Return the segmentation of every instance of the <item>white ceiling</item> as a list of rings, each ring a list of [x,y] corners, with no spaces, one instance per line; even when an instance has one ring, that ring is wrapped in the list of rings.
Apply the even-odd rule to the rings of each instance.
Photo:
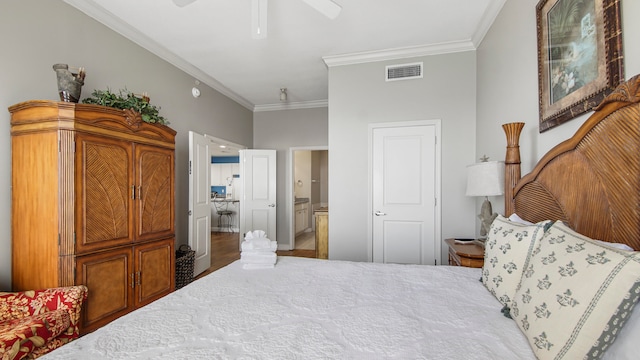
[[[477,47],[506,0],[333,0],[343,8],[338,18],[331,20],[300,0],[271,0],[268,4],[268,25],[267,38],[256,40],[251,35],[251,0],[198,0],[184,7],[177,7],[172,0],[63,0],[71,5],[176,66],[200,81],[218,90],[252,111],[326,106],[328,94],[328,66],[470,50]],[[282,87],[288,88],[288,100],[282,103],[278,97]]]

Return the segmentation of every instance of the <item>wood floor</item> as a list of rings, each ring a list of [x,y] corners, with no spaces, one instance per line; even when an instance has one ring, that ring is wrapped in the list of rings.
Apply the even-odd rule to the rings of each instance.
[[[199,278],[225,266],[240,258],[240,254],[238,242],[238,233],[216,232],[211,232],[211,267],[195,278]],[[277,256],[293,256],[315,258],[316,256],[315,250],[303,250],[295,249],[291,251],[277,251]]]

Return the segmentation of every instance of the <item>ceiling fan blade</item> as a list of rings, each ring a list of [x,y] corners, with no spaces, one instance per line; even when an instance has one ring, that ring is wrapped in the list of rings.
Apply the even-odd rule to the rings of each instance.
[[[342,7],[333,1],[331,0],[302,0],[306,3],[330,19],[335,19],[340,14]]]
[[[267,37],[267,14],[268,0],[252,0],[252,37],[255,39],[263,39]]]
[[[173,0],[174,4],[179,7],[183,7],[188,5],[196,1],[197,0]]]

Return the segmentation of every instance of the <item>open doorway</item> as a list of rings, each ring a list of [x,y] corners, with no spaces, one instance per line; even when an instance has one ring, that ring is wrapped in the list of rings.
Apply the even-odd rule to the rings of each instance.
[[[237,228],[237,220],[242,214],[239,200],[242,196],[242,189],[234,185],[235,175],[239,171],[231,166],[234,162],[227,161],[219,163],[214,162],[214,158],[237,158],[240,149],[246,149],[241,145],[232,143],[220,138],[200,134],[190,131],[189,136],[189,223],[188,244],[196,253],[194,268],[194,276],[206,271],[211,267],[213,255],[220,250],[214,247],[212,243],[212,233],[224,230],[238,239],[236,248],[240,249],[240,238]],[[225,205],[223,216],[220,215],[218,205]],[[223,220],[227,220],[224,224],[220,224]],[[230,206],[234,211],[228,210]]]
[[[291,250],[316,250],[315,231],[315,215],[321,212],[328,213],[328,151],[326,147],[291,148],[291,191],[292,207],[290,223],[291,227]]]

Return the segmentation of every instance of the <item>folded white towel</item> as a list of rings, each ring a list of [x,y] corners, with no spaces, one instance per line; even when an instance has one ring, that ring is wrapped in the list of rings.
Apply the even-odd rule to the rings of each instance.
[[[274,258],[277,256],[275,252],[267,251],[242,251],[241,253],[241,257],[252,258]]]
[[[278,261],[274,259],[275,260],[265,260],[261,261],[257,260],[241,260],[241,263],[244,264],[264,265],[272,265],[276,263]]]
[[[261,243],[257,244],[253,242],[256,240],[248,241],[246,240],[241,243],[241,250],[244,251],[264,251],[275,252],[277,249],[277,241],[274,241],[270,240],[269,239],[268,244]],[[266,246],[261,246],[263,245],[268,245]]]
[[[255,231],[250,231],[245,234],[245,240],[256,239],[262,238],[266,238],[266,234],[265,231],[261,230],[253,230]]]
[[[243,264],[243,269],[252,270],[267,269],[271,269],[275,267],[275,264]]]
[[[258,239],[252,239],[243,241],[243,243],[247,243],[245,246],[249,249],[270,249],[272,241],[267,238],[262,238]]]
[[[264,264],[274,264],[277,260],[277,255],[272,252],[263,252],[257,253],[241,252],[241,263]]]

